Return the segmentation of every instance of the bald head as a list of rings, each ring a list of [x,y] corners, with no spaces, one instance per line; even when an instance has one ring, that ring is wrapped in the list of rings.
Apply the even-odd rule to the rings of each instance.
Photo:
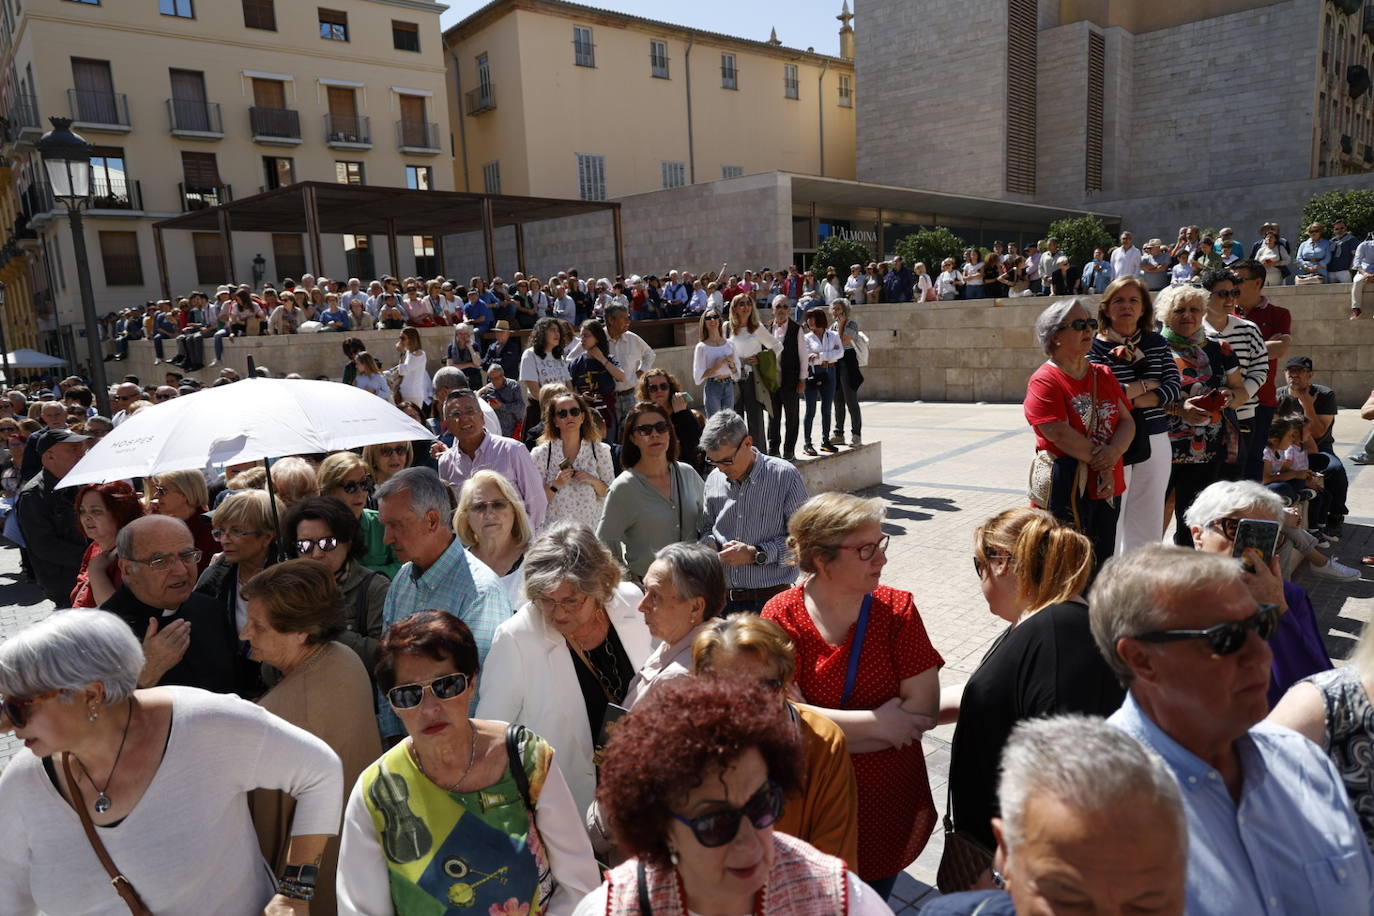
[[[138,599],[151,607],[169,609],[177,608],[190,596],[198,578],[193,536],[184,521],[171,516],[149,515],[134,520],[122,528],[117,536],[116,547],[124,582]],[[148,564],[167,561],[162,567],[155,569]]]

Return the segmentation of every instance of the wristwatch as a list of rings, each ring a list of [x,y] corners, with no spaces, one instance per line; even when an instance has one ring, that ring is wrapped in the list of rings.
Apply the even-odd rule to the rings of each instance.
[[[755,553],[754,560],[754,564],[760,566],[767,564],[767,558],[766,553],[763,547],[756,545],[754,547]]]
[[[309,902],[313,900],[319,870],[317,866],[312,864],[286,866],[278,883],[277,892],[284,896]]]

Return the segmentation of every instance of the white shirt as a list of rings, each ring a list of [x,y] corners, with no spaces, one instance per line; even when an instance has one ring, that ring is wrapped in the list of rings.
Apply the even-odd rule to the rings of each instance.
[[[756,357],[765,347],[776,354],[781,352],[782,344],[761,325],[757,331],[751,331],[746,328],[736,330],[732,329],[728,339],[737,354],[742,376],[751,374],[753,367],[744,361],[750,357]]]
[[[427,358],[424,350],[406,351],[398,366],[386,371],[388,375],[399,375],[401,379],[399,390],[401,398],[422,408],[433,399],[433,389],[432,380],[427,370]]]
[[[724,357],[732,357],[731,363],[717,369],[711,378],[738,380],[741,376],[740,361],[730,340],[726,340],[716,346],[699,341],[694,347],[693,374],[695,384],[701,385],[708,379],[707,372],[711,366]]]
[[[618,338],[609,337],[609,353],[626,377],[624,383],[617,383],[617,392],[626,392],[634,390],[639,375],[647,371],[653,366],[655,359],[655,351],[638,335],[628,330]],[[570,362],[583,352],[580,341],[574,343],[566,356]]]
[[[852,304],[866,304],[866,299],[865,287],[866,285],[866,278],[863,274],[855,275],[851,274],[845,283],[845,291]]]
[[[1139,276],[1141,272],[1141,265],[1142,251],[1137,247],[1133,246],[1130,248],[1118,247],[1112,250],[1110,261],[1113,273],[1113,277],[1118,278],[1125,276]]]
[[[826,330],[823,338],[818,338],[814,331],[806,331],[805,339],[809,354],[808,361],[813,364],[824,364],[838,362],[843,356],[843,344],[839,335],[834,330]]]

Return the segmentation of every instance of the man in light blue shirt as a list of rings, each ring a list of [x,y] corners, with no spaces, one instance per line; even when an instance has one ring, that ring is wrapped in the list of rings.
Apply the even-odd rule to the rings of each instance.
[[[383,628],[422,610],[444,610],[460,619],[471,629],[478,651],[479,663],[484,662],[497,627],[513,614],[506,591],[490,568],[466,552],[449,525],[453,510],[447,485],[429,468],[415,467],[398,472],[378,489],[379,517],[384,529],[384,541],[404,563],[389,587],[383,610]],[[379,703],[378,723],[383,737],[389,739],[405,735],[405,728],[384,698]]]
[[[1266,566],[1257,549],[1248,549],[1257,572],[1246,572],[1236,559],[1154,544],[1107,561],[1089,597],[1091,625],[1096,645],[1129,690],[1123,706],[1108,721],[1163,756],[1178,780],[1189,828],[1187,912],[1196,916],[1243,914],[1368,914],[1374,911],[1374,863],[1335,767],[1320,749],[1296,732],[1265,722],[1272,655],[1266,642],[1278,628],[1283,586],[1276,565]]]

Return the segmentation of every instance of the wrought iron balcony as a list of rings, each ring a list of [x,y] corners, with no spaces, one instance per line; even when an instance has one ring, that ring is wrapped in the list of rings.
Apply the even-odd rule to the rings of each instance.
[[[191,211],[214,207],[232,201],[232,188],[229,184],[212,187],[187,186],[183,183],[178,183],[178,196],[182,203],[183,211]]]
[[[487,83],[465,93],[465,110],[468,115],[476,115],[496,108],[493,84]]]
[[[441,152],[437,123],[399,120],[396,122],[399,148],[403,151],[415,153],[434,154]]]
[[[166,101],[171,131],[176,136],[193,139],[219,139],[224,136],[219,104],[199,100],[174,98]]]
[[[301,142],[300,119],[298,110],[255,107],[249,109],[253,141],[267,144],[288,145],[297,145]]]
[[[127,96],[122,93],[69,89],[68,96],[71,116],[78,126],[93,130],[104,129],[122,133],[128,131],[131,126],[128,110]]]
[[[369,118],[364,116],[325,114],[326,143],[331,147],[345,149],[369,149],[372,145]]]

